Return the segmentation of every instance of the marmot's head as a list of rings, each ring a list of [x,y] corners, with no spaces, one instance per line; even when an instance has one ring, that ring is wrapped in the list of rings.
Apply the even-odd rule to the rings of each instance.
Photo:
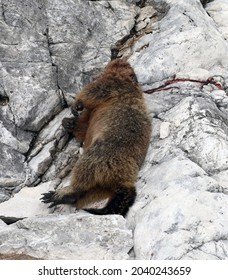
[[[125,98],[130,98],[137,95],[138,96],[142,94],[138,86],[138,82],[135,74],[133,69],[128,62],[122,59],[115,59],[108,63],[108,64],[97,78],[85,88],[87,92],[87,95],[91,98],[101,99],[106,100],[115,97],[121,98],[122,95]]]
[[[108,64],[104,69],[102,73],[103,75],[111,74],[119,76],[121,76],[125,79],[131,79],[134,83],[138,83],[138,81],[133,69],[128,62],[123,59],[115,59],[108,63]]]

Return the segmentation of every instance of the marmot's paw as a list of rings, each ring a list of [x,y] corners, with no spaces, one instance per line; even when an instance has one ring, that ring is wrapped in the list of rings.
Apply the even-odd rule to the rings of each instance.
[[[47,193],[43,193],[41,198],[39,199],[44,203],[51,203],[48,208],[51,208],[59,204],[71,204],[75,203],[76,199],[75,194],[71,194],[59,195],[58,191],[50,191]]]
[[[72,105],[71,110],[72,114],[76,117],[78,117],[80,112],[84,109],[84,106],[82,101],[80,100],[79,100],[75,102],[76,103]]]
[[[62,126],[68,131],[72,131],[75,127],[76,123],[76,119],[74,117],[72,118],[64,118],[62,121]]]
[[[41,198],[39,199],[44,203],[51,203],[49,207],[47,208],[52,208],[54,206],[58,204],[56,200],[55,202],[55,196],[56,192],[54,191],[50,191],[47,193],[43,193]]]

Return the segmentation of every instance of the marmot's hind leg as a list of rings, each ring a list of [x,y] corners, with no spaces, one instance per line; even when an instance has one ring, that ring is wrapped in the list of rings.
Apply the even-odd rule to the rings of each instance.
[[[109,201],[105,207],[101,209],[93,209],[95,208],[87,209],[82,209],[90,213],[99,215],[118,214],[125,216],[127,213],[129,209],[133,204],[135,200],[136,196],[136,191],[134,187],[131,188],[127,187],[121,186],[116,189],[116,190],[113,196]]]

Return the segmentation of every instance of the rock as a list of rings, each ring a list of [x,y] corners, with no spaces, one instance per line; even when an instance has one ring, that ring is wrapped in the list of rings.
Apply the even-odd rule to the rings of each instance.
[[[1,132],[0,139],[0,143],[4,144],[10,147],[14,150],[18,152],[23,154],[27,152],[29,152],[28,151],[30,147],[30,142],[32,141],[33,135],[32,133],[27,133],[22,130],[18,129],[18,128],[13,126],[13,130],[9,123],[7,124],[0,121],[0,128]]]
[[[136,31],[138,31],[144,28],[146,28],[147,25],[150,24],[151,18],[156,16],[157,15],[157,11],[151,6],[147,6],[142,8],[139,15],[136,20],[136,28],[135,26]]]
[[[135,226],[134,235],[134,239],[136,259],[222,259],[226,259],[227,249],[227,244],[226,240],[228,232],[227,215],[227,210],[228,205],[226,196],[223,192],[223,190],[216,181],[208,176],[199,166],[183,156],[173,158],[153,167],[148,168],[148,164],[139,183],[139,192],[137,202],[132,208],[129,218]],[[216,247],[224,248],[223,253],[216,254]],[[140,242],[142,235],[145,242]],[[205,244],[208,249],[204,251]],[[130,219],[132,214],[134,221]]]
[[[198,4],[198,0],[190,1],[186,0],[178,1],[180,0],[161,1],[167,13],[160,21],[153,25],[153,32],[139,39],[133,47],[133,54],[129,60],[133,67],[140,82],[144,85],[149,85],[162,80],[178,75],[179,72],[190,73],[197,71],[199,69],[209,70],[210,75],[217,74],[223,74],[228,65],[228,59],[227,55],[228,47],[226,42],[210,17],[206,13],[202,6]],[[140,47],[147,45],[147,48]],[[217,64],[220,60],[220,66]]]
[[[61,153],[58,153],[54,158],[51,165],[43,176],[43,179],[47,181],[52,180],[56,178],[56,175],[61,179],[68,175],[71,170],[72,170],[74,163],[77,159],[79,154],[79,144],[74,138],[73,140],[66,144],[66,145],[62,150],[61,148]]]
[[[224,171],[219,172],[214,175],[213,178],[224,188],[224,192],[228,193],[228,170],[224,170]]]
[[[210,1],[212,2],[207,4],[206,10],[209,14],[210,16],[218,27],[219,30],[226,40],[228,39],[228,2],[226,1],[221,0],[218,0],[214,1]]]
[[[78,1],[70,2],[66,0],[57,0],[53,1],[47,1],[46,8],[48,27],[47,36],[53,63],[58,66],[58,85],[65,93],[74,93],[80,89],[84,84],[91,81],[91,77],[97,74],[98,72],[110,58],[110,46],[123,37],[129,34],[135,23],[135,17],[137,14],[137,10],[135,6],[126,4],[125,1]],[[80,9],[77,8],[80,4]]]
[[[7,146],[0,150],[3,164],[0,171],[1,179],[1,183],[4,187],[10,184],[14,189],[23,182],[29,173],[27,185],[39,182],[46,171],[51,170],[46,177],[48,181],[61,173],[60,168],[66,168],[60,164],[61,157],[60,152],[67,144],[68,136],[61,126],[62,119],[70,110],[63,110],[63,106],[68,106],[72,100],[72,96],[101,69],[110,58],[110,46],[118,40],[129,34],[134,25],[136,16],[139,10],[135,5],[131,5],[118,1],[107,3],[84,1],[78,1],[72,2],[59,0],[42,2],[42,1],[3,0],[0,9],[0,52],[1,56],[0,63],[0,126],[1,130],[0,142]],[[70,162],[69,155],[63,162]],[[7,172],[1,172],[7,166]],[[6,156],[5,149],[10,156]]]
[[[0,214],[7,223],[32,215],[9,226],[0,221],[0,254],[4,256],[29,256],[35,258],[91,259],[95,258],[110,259],[227,259],[228,253],[227,197],[228,191],[227,173],[228,153],[228,71],[227,18],[228,0],[201,1],[197,0],[148,0],[141,6],[138,0],[116,1],[68,1],[64,0],[46,1],[2,0],[0,7],[0,200]],[[144,165],[140,171],[137,183],[137,199],[125,220],[118,216],[100,217],[83,214],[71,206],[59,206],[54,209],[54,215],[39,200],[41,192],[69,185],[72,167],[79,154],[79,143],[62,128],[62,118],[71,116],[70,108],[76,92],[93,79],[110,59],[110,45],[119,46],[118,55],[126,58],[133,66],[143,90],[153,126],[150,145]],[[131,231],[134,237],[133,245]]]
[[[225,95],[222,91],[217,91],[210,95],[198,87],[188,84],[178,84],[181,89],[179,97],[172,95],[171,89],[156,92],[150,97],[160,104],[162,99],[162,107],[155,108],[155,114],[159,117],[153,122],[155,131],[152,136],[151,145],[143,168],[140,173],[140,179],[137,184],[138,190],[137,202],[133,206],[128,216],[129,223],[134,231],[135,259],[226,259],[228,250],[227,243],[228,234],[227,213],[228,206],[227,199],[226,173],[228,156],[227,155],[227,111],[220,111],[215,103],[223,104]],[[168,123],[170,128],[169,133],[166,138],[160,137],[164,128],[164,123]],[[140,241],[143,233],[145,242]],[[191,92],[189,97],[186,89]],[[163,98],[166,93],[166,99]]]
[[[0,228],[0,234],[1,238],[0,251],[1,254],[12,254],[16,253],[23,254],[42,259],[79,259],[83,260],[88,259],[128,259],[128,253],[133,244],[132,233],[127,227],[125,219],[119,215],[105,216],[94,216],[89,214],[79,213],[77,215],[73,214],[65,215],[50,215],[46,217],[32,218],[25,219],[7,227]]]
[[[61,98],[56,80],[56,69],[52,64],[49,51],[47,39],[44,35],[46,20],[45,10],[43,5],[39,2],[33,1],[18,1],[2,1],[1,12],[1,50],[0,48],[1,57],[2,73],[0,83],[3,90],[9,101],[4,111],[4,119],[12,119],[15,125],[25,130],[38,131],[48,121],[53,117],[53,115],[61,110]]]
[[[39,153],[39,154],[30,161],[29,165],[30,167],[38,176],[44,174],[44,173],[48,168],[50,165],[52,161],[51,150],[54,145],[54,141],[53,141],[44,146],[44,147]]]
[[[62,173],[67,174],[64,170],[66,169],[69,173],[69,169],[71,170],[72,166],[71,164],[73,155],[77,156],[79,148],[79,144],[73,138],[69,143],[69,136],[64,129],[61,124],[63,118],[70,116],[70,110],[67,108],[60,113],[55,116],[53,120],[51,120],[45,128],[41,130],[34,143],[31,152],[28,157],[29,166],[33,171],[36,175],[36,178],[42,176],[44,181],[49,181],[55,179],[57,175],[61,178],[66,176],[61,175]]]
[[[32,257],[28,255],[22,254],[0,254],[0,260],[37,260],[37,258]]]
[[[35,131],[39,131],[42,126],[61,110],[61,101],[57,92],[58,90],[55,80],[55,73],[50,63],[36,62],[35,65],[30,65],[28,61],[26,65],[24,61],[25,68],[23,67],[23,63],[18,62],[9,66],[9,62],[4,64],[7,74],[3,79],[4,89],[8,93],[9,102],[7,110],[5,111],[4,118],[13,118],[15,125],[25,130]]]
[[[145,165],[140,174],[140,179],[137,185],[139,191],[137,201],[130,211],[128,219],[134,231],[134,245],[136,259],[226,259],[228,250],[227,243],[228,232],[227,213],[227,193],[225,176],[228,157],[226,153],[228,143],[226,117],[215,105],[212,97],[201,92],[201,96],[192,96],[182,97],[181,101],[163,113],[159,114],[159,119],[163,121],[157,123],[161,132],[164,122],[169,122],[171,129],[167,138],[159,140],[155,138],[151,144]],[[145,242],[139,242],[143,233]],[[164,93],[160,92],[161,99]]]
[[[10,198],[10,194],[7,192],[5,188],[1,188],[0,191],[0,203],[5,201],[9,199]]]
[[[0,229],[4,228],[2,227],[7,227],[7,226],[0,218]]]
[[[47,215],[53,211],[47,208],[47,206],[43,204],[40,200],[41,194],[50,190],[53,190],[57,182],[53,181],[54,182],[49,182],[41,184],[37,187],[31,188],[25,187],[21,189],[21,191],[14,195],[14,197],[9,200],[4,202],[0,204],[0,218],[10,224],[12,221],[16,221],[20,219],[27,218],[25,217],[43,216]]]
[[[170,123],[168,122],[162,122],[160,126],[160,138],[163,139],[169,136],[170,132]]]
[[[211,98],[193,97],[187,97],[165,114],[163,119],[171,121],[176,128],[174,137],[178,139],[179,145],[183,150],[187,152],[189,157],[194,161],[195,161],[208,172],[212,173],[218,170],[225,170],[228,162],[228,138],[226,132],[226,115],[220,111],[210,99]],[[224,123],[224,127],[217,129],[217,125],[221,124],[222,121]]]
[[[25,181],[25,176],[26,176],[24,172],[25,171],[25,167],[24,160],[25,160],[24,156],[7,145],[5,145],[1,143],[0,148],[0,155],[1,159],[0,168],[0,186],[7,188],[9,187],[13,187],[20,184]]]

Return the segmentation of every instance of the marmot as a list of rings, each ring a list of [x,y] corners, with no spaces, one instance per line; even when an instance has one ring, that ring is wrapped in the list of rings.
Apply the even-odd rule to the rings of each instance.
[[[72,171],[72,177],[70,186],[43,194],[41,200],[45,203],[51,203],[50,207],[60,204],[74,204],[78,209],[82,208],[89,203],[97,201],[105,198],[109,198],[107,205],[101,209],[83,209],[94,214],[120,214],[125,216],[129,209],[135,201],[136,193],[135,184],[139,170],[144,160],[149,144],[151,132],[151,121],[144,100],[143,93],[138,84],[136,76],[130,64],[121,59],[113,59],[108,64],[97,78],[82,89],[76,96],[72,111],[74,117],[63,119],[62,124],[65,129],[73,133],[78,140],[83,143],[84,152],[79,158]]]

